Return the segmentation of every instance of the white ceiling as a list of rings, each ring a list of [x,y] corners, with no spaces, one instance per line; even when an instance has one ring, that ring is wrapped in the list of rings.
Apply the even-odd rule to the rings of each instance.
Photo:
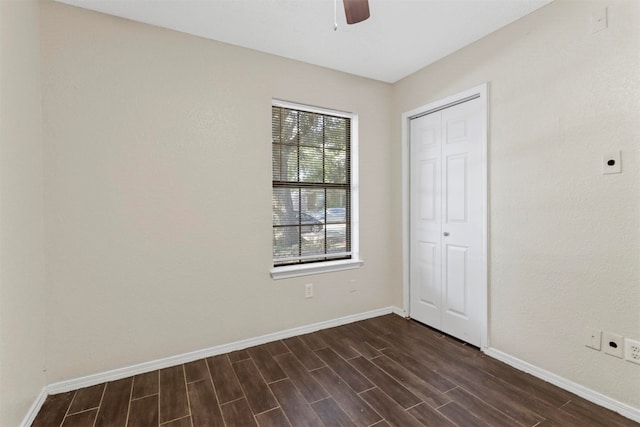
[[[337,1],[337,17],[338,29],[334,32],[334,0],[56,0],[61,2],[236,45],[391,83],[396,81],[436,61],[551,2],[553,0],[369,0],[371,17],[360,24],[346,25],[342,0]]]

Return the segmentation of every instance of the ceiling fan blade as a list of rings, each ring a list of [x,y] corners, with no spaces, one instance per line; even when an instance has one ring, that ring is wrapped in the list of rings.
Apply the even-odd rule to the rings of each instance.
[[[348,24],[353,24],[358,23],[367,19],[371,16],[370,15],[368,0],[343,0],[346,18]]]

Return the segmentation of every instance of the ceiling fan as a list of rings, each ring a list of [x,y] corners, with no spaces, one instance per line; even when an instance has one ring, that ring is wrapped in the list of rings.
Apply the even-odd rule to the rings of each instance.
[[[347,24],[355,24],[363,21],[369,18],[370,14],[368,0],[343,0]]]

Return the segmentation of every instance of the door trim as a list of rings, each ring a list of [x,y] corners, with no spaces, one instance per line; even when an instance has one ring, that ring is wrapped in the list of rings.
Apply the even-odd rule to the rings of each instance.
[[[431,103],[419,107],[402,114],[402,194],[403,212],[402,216],[403,234],[403,308],[411,317],[410,306],[410,187],[410,120],[475,98],[480,98],[482,132],[481,130],[482,174],[482,267],[481,288],[483,297],[481,303],[481,350],[485,350],[489,347],[488,326],[488,149],[488,98],[489,82]]]

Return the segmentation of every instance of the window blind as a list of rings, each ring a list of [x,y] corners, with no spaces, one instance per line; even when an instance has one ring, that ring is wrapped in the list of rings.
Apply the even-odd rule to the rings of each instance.
[[[273,252],[274,266],[292,265],[351,258],[351,160],[350,156],[351,120],[345,117],[272,105],[272,147],[273,193],[272,200],[273,222]]]

